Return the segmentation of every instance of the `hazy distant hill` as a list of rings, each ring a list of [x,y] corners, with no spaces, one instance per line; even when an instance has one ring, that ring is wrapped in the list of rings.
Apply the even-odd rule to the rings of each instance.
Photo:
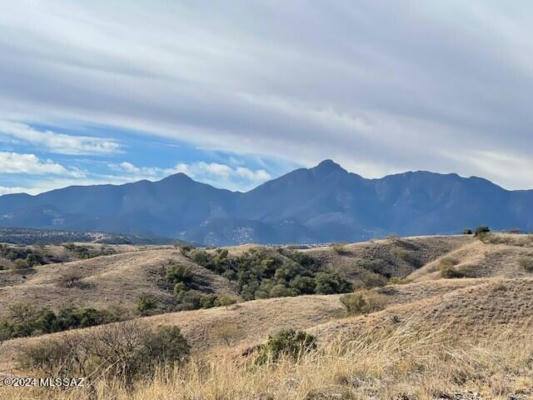
[[[178,238],[208,244],[230,244],[250,242],[267,243],[299,243],[363,240],[392,233],[404,235],[457,233],[466,227],[473,227],[484,224],[496,229],[520,228],[525,231],[533,231],[533,191],[508,191],[484,179],[474,177],[463,178],[455,174],[446,175],[428,172],[410,172],[388,176],[380,179],[366,179],[356,174],[349,173],[330,159],[311,169],[299,169],[264,184],[246,193],[232,192],[196,182],[183,174],[176,174],[157,182],[142,181],[123,185],[74,186],[33,196],[25,194],[4,195],[0,197],[0,226],[71,230],[117,232]]]
[[[127,234],[119,234],[103,232],[81,231],[68,231],[39,229],[21,228],[0,228],[0,243],[29,244],[58,244],[70,242],[79,242],[109,244],[130,244],[134,245],[149,244],[164,244],[173,243],[174,241],[169,239],[150,236],[151,237]]]

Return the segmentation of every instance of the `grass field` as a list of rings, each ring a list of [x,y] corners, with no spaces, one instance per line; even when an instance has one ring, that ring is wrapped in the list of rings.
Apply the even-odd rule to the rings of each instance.
[[[533,253],[532,236],[499,234],[480,240],[469,237],[429,237],[387,240],[298,250],[312,255],[354,282],[365,280],[370,273],[398,278],[396,283],[380,284],[368,290],[384,301],[382,309],[363,315],[347,315],[339,295],[312,295],[263,299],[207,309],[166,313],[135,319],[152,328],[164,325],[178,326],[191,346],[191,361],[179,368],[161,367],[151,377],[126,386],[118,379],[93,379],[88,387],[63,390],[46,388],[0,388],[0,398],[11,399],[47,398],[58,399],[258,399],[492,399],[523,400],[533,398],[533,276],[525,262]],[[43,303],[58,306],[79,296],[85,304],[102,306],[121,301],[123,306],[131,307],[138,293],[152,290],[155,296],[170,296],[157,285],[154,273],[166,260],[175,259],[190,263],[178,250],[170,247],[152,248],[147,247],[92,259],[40,266],[29,281],[12,284],[6,279],[1,289],[3,308],[20,296],[37,295]],[[255,365],[253,349],[283,328],[301,329],[317,337],[318,348],[295,362],[287,358],[273,364]],[[40,372],[21,370],[17,362],[18,349],[44,340],[80,335],[95,336],[104,326],[5,341],[1,344],[0,369],[4,376],[32,376]],[[76,268],[95,285],[92,289],[73,291],[57,287],[55,278],[66,270]],[[190,264],[205,279],[207,290],[235,293],[232,283],[198,265]],[[365,270],[365,260],[380,260],[387,271],[375,271],[377,263]],[[240,246],[228,250],[237,254],[247,249]],[[450,267],[454,269],[453,279],[448,277]],[[13,273],[3,270],[4,277]]]

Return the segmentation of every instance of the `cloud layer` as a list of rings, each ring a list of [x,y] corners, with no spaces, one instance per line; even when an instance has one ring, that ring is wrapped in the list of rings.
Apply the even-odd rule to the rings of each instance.
[[[0,152],[0,171],[4,174],[17,174],[40,175],[58,175],[76,177],[84,177],[84,172],[74,169],[68,169],[61,165],[56,163],[51,160],[41,160],[33,154],[22,154],[6,152]]]
[[[42,131],[34,129],[26,124],[0,120],[0,135],[8,136],[14,139],[29,143],[36,146],[43,147],[53,153],[72,155],[87,155],[110,154],[120,152],[120,146],[116,141],[94,137],[78,136],[69,135],[46,130]]]
[[[196,180],[207,183],[220,188],[225,188],[233,190],[243,190],[250,189],[271,178],[270,174],[263,169],[254,170],[241,166],[235,167],[225,164],[210,162],[178,163],[175,167],[171,168],[143,167],[136,166],[129,162],[123,162],[119,164],[110,164],[109,167],[114,171],[118,172],[123,177],[129,176],[132,180],[139,179],[160,179],[169,175],[179,173],[183,173]]]
[[[520,170],[531,166],[533,147],[531,102],[533,90],[533,29],[527,17],[533,12],[532,3],[520,1],[511,4],[488,0],[385,3],[372,1],[294,2],[175,2],[159,1],[82,3],[52,0],[46,2],[21,0],[0,16],[0,112],[10,120],[23,123],[64,122],[110,125],[189,142],[207,149],[279,159],[309,166],[324,158],[332,158],[360,175],[375,177],[394,172],[419,169],[484,176],[508,188],[533,188],[533,175]],[[55,132],[36,133],[20,123],[3,130],[18,140],[27,140],[64,154],[102,154],[121,150],[115,141],[83,137],[72,138]],[[261,180],[267,176],[261,172],[213,166],[186,166],[193,175],[196,168],[220,180],[229,175]]]

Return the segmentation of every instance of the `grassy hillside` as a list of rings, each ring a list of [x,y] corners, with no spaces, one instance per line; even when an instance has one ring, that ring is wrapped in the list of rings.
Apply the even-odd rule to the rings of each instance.
[[[165,272],[171,264],[189,267],[194,277],[191,287],[203,293],[240,295],[246,298],[259,298],[302,293],[272,289],[276,283],[291,291],[290,277],[276,278],[274,271],[258,271],[258,277],[239,280],[238,271],[232,276],[224,272],[235,267],[235,260],[245,260],[244,269],[257,264],[274,261],[273,269],[283,267],[291,274],[317,275],[311,268],[327,272],[336,272],[356,288],[364,286],[371,287],[385,285],[391,277],[402,278],[431,261],[472,242],[470,236],[446,237],[394,238],[363,243],[299,249],[248,245],[227,248],[229,257],[222,259],[218,250],[185,250],[169,246],[103,245],[97,244],[37,245],[26,246],[16,245],[3,245],[0,254],[0,265],[5,266],[0,272],[0,316],[6,312],[9,305],[30,300],[42,307],[57,309],[66,304],[100,308],[111,306],[121,308],[128,314],[132,314],[140,297],[148,296],[156,300],[161,311],[171,311],[176,302],[172,287],[165,280]],[[207,264],[195,255],[204,252],[214,258]],[[306,255],[312,261],[307,264],[295,256]],[[239,289],[239,282],[249,287]],[[329,293],[325,288],[316,293]],[[248,256],[257,250],[261,251],[254,256]],[[300,271],[293,271],[296,266]]]
[[[430,279],[439,279],[446,276],[446,271],[457,272],[455,277],[469,277],[474,278],[495,276],[510,277],[518,277],[527,276],[533,268],[533,235],[499,234],[488,234],[443,255],[436,260],[428,263],[408,276],[407,280],[420,281]]]
[[[111,247],[117,254],[75,261],[36,266],[31,269],[0,271],[0,313],[5,312],[9,305],[30,300],[42,307],[57,309],[64,305],[73,304],[98,308],[113,306],[121,308],[128,314],[133,314],[137,302],[140,296],[150,296],[158,300],[161,307],[171,306],[175,301],[172,289],[167,287],[164,280],[165,270],[169,264],[178,263],[188,266],[197,278],[195,282],[200,290],[216,293],[234,293],[235,291],[230,282],[194,263],[182,255],[180,250],[171,247],[153,248]],[[74,283],[68,284],[68,280],[74,280]]]
[[[191,347],[191,360],[177,371],[167,366],[130,388],[107,378],[96,379],[91,389],[62,390],[0,388],[0,398],[115,399],[376,399],[528,399],[533,397],[533,273],[528,264],[533,248],[532,236],[498,234],[475,238],[468,236],[445,237],[395,238],[371,242],[310,248],[263,248],[266,259],[294,260],[294,251],[308,256],[328,271],[336,271],[354,285],[355,295],[308,295],[259,299],[205,309],[175,312],[136,318],[136,323],[155,329],[162,326],[178,326]],[[239,280],[229,279],[217,266],[236,268],[232,261],[247,257],[256,246],[228,247],[228,254],[220,261],[221,250],[211,249],[206,252],[219,260],[214,265],[211,258],[199,265],[190,251],[168,247],[133,249],[120,253],[84,260],[34,267],[34,274],[14,283],[4,278],[0,299],[3,308],[20,298],[37,296],[39,303],[57,308],[67,301],[75,301],[95,307],[107,307],[114,302],[132,311],[140,293],[146,293],[172,305],[176,297],[165,283],[161,268],[176,263],[188,266],[197,277],[192,290],[239,295]],[[296,361],[286,357],[271,365],[257,365],[255,361],[262,344],[279,331],[288,328],[305,331],[316,338],[318,348]],[[105,325],[33,337],[4,341],[0,355],[0,373],[19,376],[43,373],[23,369],[19,362],[20,350],[52,339],[62,341],[98,337],[110,326]],[[87,288],[60,288],[58,276],[71,271],[80,272]],[[346,309],[346,297],[361,296],[374,308]],[[3,271],[4,277],[12,276],[13,271]],[[464,267],[476,273],[465,274]]]

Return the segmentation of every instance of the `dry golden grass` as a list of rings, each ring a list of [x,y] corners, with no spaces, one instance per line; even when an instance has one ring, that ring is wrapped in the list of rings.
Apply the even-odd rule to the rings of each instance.
[[[140,295],[148,295],[156,298],[163,304],[173,301],[172,291],[161,289],[161,267],[170,260],[190,266],[202,280],[205,288],[216,293],[235,293],[235,285],[226,279],[192,262],[177,249],[170,246],[106,246],[118,254],[98,257],[86,260],[68,261],[70,256],[63,245],[42,246],[41,251],[68,262],[38,266],[31,270],[17,271],[0,271],[0,317],[5,313],[8,305],[29,300],[40,306],[56,309],[68,304],[97,308],[118,307],[131,314]],[[345,245],[346,253],[337,254],[331,246],[300,250],[320,259],[327,266],[354,281],[356,287],[363,283],[373,286],[386,283],[386,278],[362,266],[362,260],[374,258],[389,260],[384,272],[397,276],[403,276],[409,273],[415,268],[417,263],[421,265],[473,241],[470,237],[462,236],[441,237],[438,236],[379,240],[370,242]],[[61,282],[64,276],[80,276],[80,287],[64,287]],[[241,245],[228,248],[232,255],[239,255],[257,245]],[[102,245],[83,244],[90,247]]]
[[[215,293],[235,293],[234,286],[224,278],[192,262],[181,254],[179,250],[167,247],[154,248],[148,247],[143,249],[89,259],[58,264],[52,264],[35,267],[33,271],[18,272],[6,271],[0,272],[0,315],[7,310],[8,305],[23,301],[31,301],[36,305],[49,307],[55,309],[65,305],[73,304],[98,308],[118,306],[132,313],[140,294],[153,296],[163,302],[172,300],[172,291],[161,289],[162,267],[171,260],[189,266],[203,280],[203,284]],[[81,282],[87,284],[88,288],[65,288],[61,283],[62,277],[73,273],[82,277]]]
[[[224,339],[213,333],[222,326],[229,324],[236,326],[235,336],[230,339],[233,348],[238,353],[250,346],[256,345],[264,340],[270,335],[284,328],[306,329],[344,316],[344,308],[338,299],[338,295],[331,296],[307,296],[259,300],[241,303],[225,307],[162,314],[150,317],[139,318],[139,320],[154,326],[165,325],[175,325],[180,328],[195,352],[201,352],[224,343]],[[11,373],[16,373],[15,355],[18,347],[50,337],[59,337],[79,332],[84,332],[90,336],[95,328],[63,332],[38,337],[14,339],[4,343],[0,353],[0,372]]]
[[[356,283],[360,282],[364,285],[373,285],[386,283],[386,279],[382,276],[373,272],[369,265],[372,261],[377,263],[382,274],[387,273],[391,276],[404,277],[420,267],[446,254],[474,241],[470,236],[460,236],[426,236],[385,239],[359,243],[343,244],[339,249],[338,245],[311,248],[301,251],[319,259],[326,265]]]
[[[135,387],[125,388],[118,381],[97,381],[91,388],[66,390],[0,388],[0,399],[108,400],[139,399],[235,400],[300,399],[305,400],[348,399],[388,399],[523,400],[533,398],[533,275],[520,266],[519,260],[533,251],[529,235],[497,235],[484,243],[471,237],[390,239],[371,243],[344,245],[342,255],[328,247],[305,250],[346,272],[353,261],[370,254],[380,257],[406,257],[399,249],[416,248],[426,265],[409,276],[411,283],[370,289],[387,300],[386,309],[366,315],[347,317],[338,295],[285,298],[258,300],[225,307],[158,315],[141,319],[152,325],[178,325],[193,347],[192,362],[179,371],[165,370],[157,371],[155,378],[138,383]],[[77,291],[48,293],[46,288],[56,288],[56,275],[75,268],[85,274],[85,279],[98,284],[98,290],[84,300],[91,304],[103,305],[135,298],[139,290],[157,290],[152,276],[162,263],[173,257],[186,263],[177,249],[163,248],[138,251],[56,266],[40,267],[38,273],[23,284],[0,289],[0,296],[18,290],[54,304],[61,295],[70,301]],[[242,357],[242,351],[263,342],[267,337],[283,328],[303,329],[317,336],[320,350],[296,363],[285,360],[274,366],[254,366],[252,357]],[[26,377],[31,373],[18,371],[13,361],[16,348],[47,337],[72,334],[66,332],[40,337],[13,340],[3,344],[0,353],[0,371]],[[469,267],[476,272],[473,278],[441,279],[438,268],[443,258],[455,258],[458,268]],[[221,291],[232,289],[223,279],[214,275],[210,284]],[[210,272],[191,263],[198,272],[209,276]],[[242,252],[250,247],[240,246],[231,251]],[[398,264],[400,268],[410,269],[409,262]],[[79,332],[90,335],[93,327]],[[0,306],[11,301],[0,298]]]
[[[533,257],[533,235],[513,234],[492,234],[482,241],[476,239],[442,256],[410,274],[407,279],[414,281],[441,279],[441,268],[447,261],[452,259],[458,262],[452,267],[470,277],[478,278],[499,276],[508,278],[531,276],[520,264],[520,260],[526,257]]]
[[[392,295],[391,304],[385,310],[365,316],[354,317],[330,322],[311,328],[310,332],[326,340],[339,335],[350,337],[378,332],[386,332],[408,323],[412,330],[420,333],[429,334],[433,332],[448,332],[448,337],[457,338],[462,335],[479,337],[493,335],[507,326],[520,324],[533,332],[533,279],[523,278],[514,280],[492,279],[484,280],[483,283],[471,285],[442,294],[409,302],[394,304],[394,295]]]
[[[292,399],[296,400],[327,399],[415,399],[419,400],[440,399],[529,399],[533,394],[533,343],[530,332],[518,327],[501,329],[493,335],[479,339],[468,337],[451,339],[446,332],[436,331],[422,336],[407,323],[391,332],[353,337],[349,340],[335,340],[296,363],[284,359],[275,365],[257,366],[250,362],[236,359],[232,353],[225,351],[194,357],[188,365],[180,370],[161,370],[156,372],[155,378],[140,382],[133,387],[126,388],[116,381],[99,381],[89,388],[64,390],[41,389],[0,388],[0,398],[7,399],[108,400],[143,400],[162,399],[205,400]]]

